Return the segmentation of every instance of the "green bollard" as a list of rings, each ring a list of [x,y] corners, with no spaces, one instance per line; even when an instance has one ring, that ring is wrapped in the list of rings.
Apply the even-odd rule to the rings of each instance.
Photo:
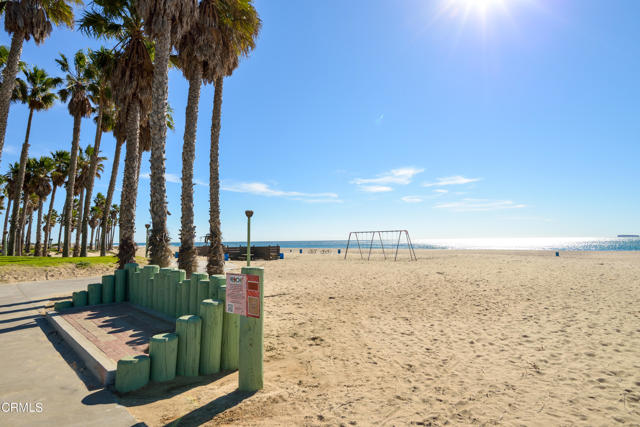
[[[139,265],[136,263],[129,263],[124,265],[124,269],[127,273],[126,277],[125,294],[125,301],[131,301],[131,285],[133,281],[134,275],[139,269]]]
[[[54,310],[57,311],[65,310],[66,309],[71,308],[74,306],[73,301],[69,300],[62,300],[64,301],[59,301],[54,304]]]
[[[205,299],[200,304],[200,316],[202,319],[200,363],[200,375],[208,375],[216,373],[220,371],[222,336],[224,302],[210,299]]]
[[[149,356],[151,360],[151,373],[150,377],[152,381],[160,382],[169,381],[175,378],[176,372],[177,355],[178,347],[178,336],[174,333],[165,333],[156,335],[150,339],[149,348]]]
[[[115,275],[106,275],[102,277],[102,303],[106,304],[113,303],[115,295]]]
[[[200,273],[192,273],[190,278],[189,303],[188,311],[189,309],[189,314],[197,314],[199,310],[199,305],[200,301],[198,299],[199,295],[198,290],[199,281],[208,279],[208,275]]]
[[[221,366],[222,370],[238,370],[239,348],[239,334],[240,316],[236,314],[228,313],[223,308],[223,326],[222,339],[221,362]],[[224,306],[226,299],[226,285],[218,288],[218,299],[222,301]]]
[[[185,315],[177,319],[176,324],[176,333],[178,337],[177,375],[190,376],[198,376],[199,372],[200,349],[201,341],[201,329],[202,321],[200,317],[196,315]]]
[[[101,283],[95,283],[93,284],[89,284],[87,288],[88,294],[88,305],[96,305],[101,303],[102,285]]]
[[[127,275],[127,271],[122,269],[115,270],[115,282],[114,299],[117,303],[126,301],[126,291]]]
[[[263,388],[263,356],[264,352],[263,343],[263,329],[264,311],[263,298],[264,276],[264,268],[260,267],[243,267],[241,271],[244,274],[255,275],[259,276],[260,306],[260,318],[255,318],[242,316],[240,320],[239,363],[238,387],[240,391],[256,391]]]
[[[121,359],[117,362],[116,376],[115,381],[115,387],[118,392],[124,393],[138,389],[148,384],[150,372],[150,358],[146,355],[138,355],[136,356],[128,356]]]
[[[132,279],[129,283],[130,302],[139,305],[140,303],[140,292],[142,277],[142,271],[138,271],[131,274]]]
[[[178,299],[180,302],[181,312],[179,317],[189,314],[190,293],[191,281],[187,279],[181,282],[180,293]]]
[[[200,308],[200,303],[204,300],[209,298],[209,288],[210,284],[208,278],[205,280],[200,280],[198,283],[198,296],[197,294],[198,305]]]
[[[86,291],[80,291],[76,292],[73,292],[72,296],[73,306],[76,307],[82,307],[87,305],[88,303],[88,292]]]
[[[165,295],[167,292],[167,286],[168,282],[172,269],[170,268],[161,268],[159,274],[159,280],[156,284],[154,299],[154,309],[159,312],[165,313]]]
[[[179,317],[183,314],[178,314],[179,305],[178,303],[179,299],[179,295],[178,291],[179,283],[184,280],[186,276],[186,272],[184,270],[174,269],[170,275],[170,280],[168,288],[168,302],[167,315],[174,317]]]
[[[209,288],[209,297],[207,298],[214,299],[218,299],[218,291],[219,287],[226,285],[226,275],[211,275],[209,278],[210,285]]]
[[[152,308],[153,282],[150,280],[155,277],[158,273],[160,268],[156,265],[148,265],[143,268],[143,272],[144,278],[142,281],[141,294],[142,292],[140,305],[147,308]]]

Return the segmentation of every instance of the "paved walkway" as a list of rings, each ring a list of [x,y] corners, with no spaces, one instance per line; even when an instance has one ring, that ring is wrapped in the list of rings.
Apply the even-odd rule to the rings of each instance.
[[[14,284],[0,284],[0,393],[0,426],[38,425],[93,426],[130,426],[137,423],[125,408],[115,403],[115,399],[109,391],[100,388],[96,381],[77,362],[75,355],[41,317],[39,313],[51,296],[68,295],[73,291],[85,289],[87,284],[101,281],[99,277]],[[22,404],[26,412],[6,412],[11,409],[5,402]]]

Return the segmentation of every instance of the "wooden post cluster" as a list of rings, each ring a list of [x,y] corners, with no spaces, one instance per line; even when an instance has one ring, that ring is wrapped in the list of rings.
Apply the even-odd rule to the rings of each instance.
[[[260,267],[242,267],[242,274],[255,275],[259,277],[260,299],[260,317],[256,318],[241,316],[240,321],[239,354],[239,390],[244,391],[256,391],[263,388],[263,327],[264,315],[263,294],[264,269]]]

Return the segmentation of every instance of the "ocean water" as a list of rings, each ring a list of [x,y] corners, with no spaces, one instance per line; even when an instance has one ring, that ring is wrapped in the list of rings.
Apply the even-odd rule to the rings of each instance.
[[[584,251],[640,251],[640,238],[575,237],[555,237],[549,238],[538,237],[534,238],[466,238],[444,239],[412,239],[414,249],[466,249],[471,250],[475,249],[512,250],[561,250]],[[251,245],[259,246],[278,245],[282,248],[345,248],[348,240],[317,240],[315,241],[254,241]],[[384,247],[395,247],[398,240],[383,240]],[[224,242],[225,245],[234,246],[246,245],[245,241]],[[370,240],[359,240],[362,248],[369,248]],[[380,241],[373,241],[373,248],[381,248]],[[406,243],[402,237],[399,248],[407,248]],[[350,247],[357,248],[357,241],[352,239]],[[179,242],[174,242],[171,246],[179,246]],[[197,247],[205,244],[202,242],[197,242]]]

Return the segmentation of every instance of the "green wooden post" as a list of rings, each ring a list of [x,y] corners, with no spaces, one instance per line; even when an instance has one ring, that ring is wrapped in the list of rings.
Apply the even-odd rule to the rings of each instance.
[[[129,281],[129,288],[130,302],[139,305],[141,298],[140,296],[141,292],[141,283],[143,275],[142,271],[137,271],[131,274],[131,281]]]
[[[73,301],[69,300],[62,300],[64,301],[59,301],[54,304],[54,310],[56,311],[60,311],[66,309],[71,308],[74,306]]]
[[[183,280],[177,284],[176,291],[176,313],[175,317],[177,318],[182,316],[187,313],[185,313],[185,303],[184,305],[185,298],[188,302],[188,291],[189,281]]]
[[[188,311],[189,314],[197,314],[199,311],[199,305],[200,301],[198,299],[199,295],[198,290],[200,280],[208,280],[208,274],[198,273],[192,273],[190,280],[190,285],[189,298],[190,296]]]
[[[240,321],[239,360],[239,391],[256,391],[263,388],[263,332],[264,310],[263,298],[264,276],[264,269],[261,267],[243,267],[241,271],[244,274],[255,275],[259,276],[260,300],[260,318],[256,318],[241,316]]]
[[[253,211],[249,210],[246,210],[245,213],[247,217],[248,222],[247,223],[247,266],[250,266],[251,256],[251,249],[250,251],[251,243],[250,236],[251,222],[251,218],[253,215]]]
[[[73,292],[72,295],[73,306],[76,307],[82,307],[87,305],[88,303],[88,292],[83,290],[84,291]]]
[[[123,269],[119,269],[115,271],[115,285],[114,298],[117,303],[126,301],[126,291],[127,275],[127,271]]]
[[[102,289],[102,283],[95,283],[93,284],[89,284],[87,288],[88,294],[88,305],[96,305],[101,303]]]
[[[178,314],[179,308],[179,298],[180,294],[178,292],[179,287],[179,283],[183,281],[186,277],[186,273],[184,270],[174,269],[171,274],[171,278],[169,286],[168,299],[168,309],[167,314],[177,318],[183,314]]]
[[[146,355],[139,355],[135,356],[130,356],[120,359],[117,364],[115,383],[115,387],[118,392],[124,393],[138,389],[144,386],[148,383],[150,374],[150,358]]]
[[[216,373],[220,371],[222,336],[224,302],[210,299],[205,299],[200,304],[200,316],[202,320],[200,363],[200,375],[208,375]]]
[[[142,300],[140,304],[141,305],[148,308],[152,308],[153,282],[150,280],[157,275],[159,271],[159,266],[155,265],[148,265],[143,268],[144,279],[142,281]]]
[[[102,277],[102,303],[106,304],[113,303],[115,295],[115,275],[106,275]]]
[[[226,285],[226,277],[223,273],[218,275],[211,275],[209,278],[210,285],[209,286],[209,294],[208,299],[218,299],[218,291],[219,287]]]
[[[172,269],[173,268],[161,268],[159,274],[160,280],[156,283],[156,287],[155,289],[156,295],[154,298],[154,309],[160,312],[165,313],[165,296],[167,292],[168,282]]]
[[[177,375],[190,376],[198,376],[199,372],[200,349],[201,341],[201,327],[202,321],[200,317],[196,315],[186,315],[176,319],[176,333],[178,337]]]
[[[134,275],[139,269],[139,265],[136,263],[129,263],[125,264],[124,268],[127,273],[127,277],[125,293],[125,300],[131,301],[131,292],[130,288],[133,281]]]
[[[221,362],[221,366],[222,370],[238,370],[239,350],[239,336],[240,316],[236,314],[228,313],[223,308],[223,326],[222,339]],[[226,299],[226,285],[218,287],[218,299],[225,303]]]
[[[204,300],[209,298],[209,288],[210,284],[208,278],[205,280],[200,280],[198,283],[198,295],[197,297],[199,309],[200,309],[200,303]]]
[[[151,360],[151,373],[150,377],[152,381],[160,382],[173,380],[176,374],[176,369],[178,346],[178,336],[174,333],[164,333],[155,335],[150,339],[149,348],[149,356]]]

